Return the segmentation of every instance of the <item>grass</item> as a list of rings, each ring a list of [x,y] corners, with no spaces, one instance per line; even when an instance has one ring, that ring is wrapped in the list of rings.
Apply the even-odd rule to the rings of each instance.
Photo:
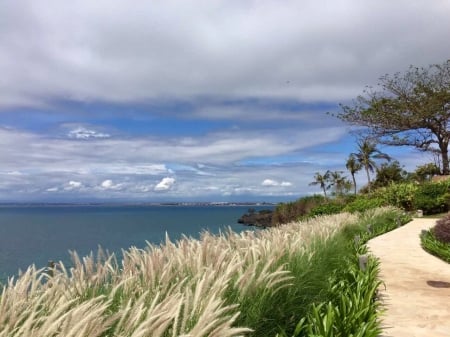
[[[298,322],[308,316],[314,307],[322,315],[328,308],[324,303],[339,303],[336,295],[344,290],[334,286],[349,278],[349,263],[355,256],[353,237],[355,233],[367,233],[367,226],[371,223],[373,232],[387,222],[394,226],[399,213],[391,209],[382,209],[363,215],[343,214],[316,218],[263,231],[239,233],[229,232],[218,235],[203,233],[200,240],[185,237],[175,243],[168,239],[162,246],[148,245],[146,249],[131,248],[123,252],[124,259],[119,262],[113,256],[102,252],[82,258],[72,252],[73,266],[69,270],[61,263],[51,271],[37,270],[32,266],[16,279],[10,279],[3,288],[0,297],[0,337],[53,336],[75,337],[138,336],[219,336],[273,336],[281,330],[290,335],[294,333]],[[352,288],[356,283],[346,282]]]
[[[446,262],[450,264],[450,245],[437,240],[434,234],[432,229],[424,232],[420,235],[421,240],[421,244],[424,250]]]
[[[305,336],[332,337],[344,336],[373,337],[379,336],[381,332],[379,316],[381,309],[381,305],[377,298],[377,289],[381,283],[378,278],[379,268],[378,262],[370,256],[366,270],[360,270],[359,266],[358,255],[367,253],[365,242],[371,238],[394,229],[410,220],[408,216],[393,209],[378,209],[365,212],[357,222],[346,226],[338,234],[346,243],[347,254],[351,253],[349,258],[341,264],[340,269],[335,269],[333,274],[328,280],[329,284],[326,299],[320,302],[312,302],[309,306],[307,311],[298,322],[294,330],[281,330],[276,337],[285,337],[290,336],[294,337]],[[357,234],[359,240],[353,240]]]

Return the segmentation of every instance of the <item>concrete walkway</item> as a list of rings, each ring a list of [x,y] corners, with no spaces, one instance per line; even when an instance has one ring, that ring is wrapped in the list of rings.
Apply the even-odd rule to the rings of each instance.
[[[427,253],[421,248],[419,235],[422,229],[427,229],[434,226],[436,219],[422,219],[416,219],[402,227],[373,239],[369,241],[368,246],[373,255],[379,258],[381,263],[381,278],[385,285],[379,290],[386,310],[382,317],[384,332],[382,336],[388,337],[450,337],[450,265]]]

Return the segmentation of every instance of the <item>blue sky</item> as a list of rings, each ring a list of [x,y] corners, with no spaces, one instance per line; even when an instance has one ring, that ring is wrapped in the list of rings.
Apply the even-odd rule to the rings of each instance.
[[[8,0],[0,2],[0,149],[2,161],[0,168],[0,201],[52,201],[283,201],[320,191],[310,184],[315,172],[345,169],[345,159],[355,150],[350,128],[326,113],[339,111],[339,103],[348,103],[368,85],[375,85],[381,75],[406,70],[410,64],[421,66],[444,62],[450,55],[448,40],[450,3],[444,0],[428,1],[291,1],[287,0],[233,1],[216,0],[187,2],[179,0],[157,1],[91,1]],[[410,149],[382,148],[410,170],[433,158]],[[357,182],[362,185],[365,178],[361,173]]]

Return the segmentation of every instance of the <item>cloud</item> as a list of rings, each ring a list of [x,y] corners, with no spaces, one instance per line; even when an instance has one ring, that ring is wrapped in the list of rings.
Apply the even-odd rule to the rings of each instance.
[[[173,162],[175,157],[178,165],[174,165],[173,171],[178,167],[191,168],[199,162],[210,165],[219,165],[235,163],[252,158],[265,158],[272,156],[283,155],[307,149],[314,146],[335,142],[346,134],[346,130],[338,127],[330,127],[309,130],[281,129],[262,135],[259,130],[240,130],[212,132],[208,134],[191,137],[188,143],[184,137],[154,138],[131,137],[120,139],[103,139],[97,142],[72,141],[64,139],[50,138],[29,132],[16,130],[0,129],[0,140],[3,145],[1,151],[3,169],[10,171],[23,170],[24,167],[40,171],[57,171],[95,173],[159,175],[166,174],[170,171],[166,164],[160,164]],[[198,174],[204,174],[205,170],[193,169]],[[33,152],[29,151],[29,144],[33,144]]]
[[[277,186],[280,184],[276,181],[271,179],[266,179],[260,184],[263,186]]]
[[[68,137],[71,138],[87,140],[89,139],[104,138],[109,138],[110,136],[109,134],[105,133],[98,132],[94,130],[85,128],[83,127],[79,127],[70,131],[69,130]]]
[[[64,188],[67,191],[76,190],[81,188],[82,187],[82,183],[77,181],[72,181],[72,180],[68,182]]]
[[[106,188],[111,188],[113,186],[112,181],[113,180],[108,180],[110,179],[106,180],[101,183],[101,187]]]
[[[47,188],[46,191],[49,192],[58,192],[59,190],[59,188],[57,187],[53,187],[51,188]]]
[[[373,84],[380,75],[402,70],[410,64],[421,65],[444,61],[449,55],[448,36],[450,25],[447,14],[450,10],[449,1],[434,1],[432,6],[426,1],[375,1],[341,0],[328,3],[326,7],[316,1],[283,1],[282,7],[277,0],[253,1],[234,1],[222,0],[197,2],[195,7],[184,1],[136,2],[131,7],[127,1],[115,1],[113,7],[108,0],[95,1],[83,0],[74,2],[42,0],[18,0],[2,2],[0,6],[0,20],[2,24],[0,66],[3,81],[0,82],[0,107],[51,105],[54,100],[136,102],[171,97],[189,98],[203,96],[260,97],[266,96],[307,100],[343,100],[354,97],[368,81]],[[75,12],[78,20],[72,20]]]
[[[155,186],[154,190],[157,191],[165,191],[170,190],[175,183],[175,179],[170,177],[165,177]]]
[[[270,179],[266,179],[260,184],[263,186],[273,187],[274,186],[288,187],[292,186],[292,183],[287,181],[283,181],[281,182],[274,180]]]
[[[0,54],[0,117],[1,199],[35,197],[42,193],[60,198],[82,197],[109,198],[204,198],[293,197],[316,191],[308,185],[316,171],[345,170],[342,163],[352,150],[347,129],[338,121],[323,115],[359,94],[366,84],[375,84],[380,75],[402,71],[411,64],[419,66],[443,62],[450,54],[448,40],[450,3],[446,1],[406,1],[377,1],[339,0],[323,5],[316,1],[277,0],[247,1],[214,0],[197,2],[195,7],[183,0],[130,3],[122,0],[111,2],[107,0],[89,1],[16,0],[0,2],[0,43],[2,47]],[[426,160],[421,154],[408,152],[407,165],[411,167]]]
[[[112,180],[110,179],[105,179],[100,185],[101,188],[105,190],[118,190],[122,189],[123,185],[124,184],[114,184]]]

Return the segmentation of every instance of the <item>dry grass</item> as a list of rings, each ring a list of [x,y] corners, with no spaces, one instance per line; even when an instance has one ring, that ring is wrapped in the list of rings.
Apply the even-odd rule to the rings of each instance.
[[[240,298],[251,296],[255,289],[265,288],[272,293],[290,285],[291,275],[279,261],[287,256],[302,254],[308,259],[315,253],[309,243],[316,238],[326,241],[343,226],[356,221],[356,215],[341,214],[314,219],[301,223],[294,223],[262,231],[249,231],[238,234],[231,231],[220,235],[213,235],[207,232],[203,233],[200,240],[185,237],[175,243],[167,238],[165,244],[158,246],[149,244],[146,249],[131,248],[123,252],[123,260],[119,263],[114,256],[102,252],[82,258],[72,253],[74,264],[68,271],[61,262],[52,271],[36,270],[33,266],[16,279],[10,279],[3,289],[0,299],[0,337],[42,337],[151,336],[244,336],[252,330],[247,327],[236,327],[234,323],[239,315],[239,299],[234,304],[226,303],[227,293],[232,289],[238,291]]]

